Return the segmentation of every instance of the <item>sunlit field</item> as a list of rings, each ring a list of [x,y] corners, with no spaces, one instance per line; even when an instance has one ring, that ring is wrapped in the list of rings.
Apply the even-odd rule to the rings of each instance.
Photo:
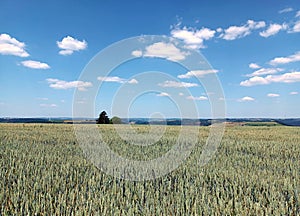
[[[216,156],[206,166],[198,167],[195,162],[202,150],[209,132],[209,127],[199,127],[199,141],[189,157],[179,168],[163,177],[153,180],[136,182],[117,179],[102,172],[86,159],[74,134],[72,125],[62,124],[0,124],[0,215],[237,215],[300,215],[300,127],[270,126],[233,126],[227,127]],[[112,125],[102,125],[98,128],[103,134],[111,149],[124,157],[129,157],[146,160],[156,155],[161,155],[173,145],[178,133],[178,126],[168,126],[162,139],[152,146],[142,148],[138,146],[130,147],[117,136]],[[147,126],[135,126],[135,130],[145,134],[148,130]]]

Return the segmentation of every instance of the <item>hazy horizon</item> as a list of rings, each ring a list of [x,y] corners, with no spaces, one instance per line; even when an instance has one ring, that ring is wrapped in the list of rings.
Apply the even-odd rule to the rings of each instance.
[[[193,120],[200,119],[300,119],[300,117],[295,116],[289,117],[230,117],[226,116],[225,118],[217,118],[201,117],[197,118],[179,117],[171,117],[163,118],[135,117],[125,117],[115,116],[123,119],[189,119]],[[13,117],[9,116],[2,116],[0,118],[5,119],[5,118],[9,119],[18,118],[33,118],[52,119],[60,119],[58,118],[65,119],[85,119],[89,120],[96,119],[99,117],[77,117],[59,116],[25,116],[20,117],[16,116]],[[113,116],[109,116],[109,118],[115,117]]]

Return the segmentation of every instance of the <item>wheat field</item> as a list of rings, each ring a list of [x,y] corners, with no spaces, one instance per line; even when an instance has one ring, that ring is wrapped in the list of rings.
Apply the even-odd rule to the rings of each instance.
[[[190,156],[177,169],[166,175],[155,180],[131,181],[116,178],[105,173],[95,167],[90,161],[86,159],[74,134],[73,125],[61,124],[0,124],[0,215],[300,215],[300,128],[279,126],[235,126],[227,127],[217,153],[210,162],[201,168],[194,163],[201,153],[204,144],[209,132],[209,127],[199,127],[199,139]],[[126,157],[146,160],[150,158],[167,152],[177,135],[178,126],[167,126],[164,137],[154,145],[143,148],[136,146],[128,146],[115,133],[112,125],[98,126],[111,149]],[[147,126],[135,126],[135,130],[141,133],[147,133]]]

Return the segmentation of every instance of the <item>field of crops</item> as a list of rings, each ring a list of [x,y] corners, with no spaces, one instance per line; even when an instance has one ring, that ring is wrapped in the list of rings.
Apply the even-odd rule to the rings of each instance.
[[[209,131],[209,127],[200,127],[198,143],[187,160],[177,169],[163,177],[146,181],[128,181],[115,178],[106,174],[95,167],[90,161],[86,160],[73,132],[73,126],[60,124],[0,124],[0,215],[238,215],[300,215],[300,127],[268,126],[237,126],[227,127],[217,153],[213,159],[204,167],[199,167],[194,163],[201,153],[204,144]],[[104,138],[110,143],[110,148],[122,155],[146,160],[155,155],[162,154],[170,148],[178,130],[176,126],[166,128],[166,134],[159,143],[142,149],[137,146],[130,148],[117,136],[113,136],[114,132],[112,125],[106,125],[99,128],[105,134]],[[142,133],[147,133],[147,126],[136,126],[136,130]],[[139,152],[133,157],[134,152]]]

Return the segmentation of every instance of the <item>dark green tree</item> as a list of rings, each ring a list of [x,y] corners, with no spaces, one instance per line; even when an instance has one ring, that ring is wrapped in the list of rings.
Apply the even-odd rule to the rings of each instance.
[[[104,111],[102,111],[99,116],[99,117],[96,122],[98,124],[109,124],[110,122],[109,118],[108,117],[106,112]]]
[[[114,118],[110,118],[112,119],[110,120],[112,124],[122,124],[122,122],[121,118],[120,118],[116,116],[112,117]]]

